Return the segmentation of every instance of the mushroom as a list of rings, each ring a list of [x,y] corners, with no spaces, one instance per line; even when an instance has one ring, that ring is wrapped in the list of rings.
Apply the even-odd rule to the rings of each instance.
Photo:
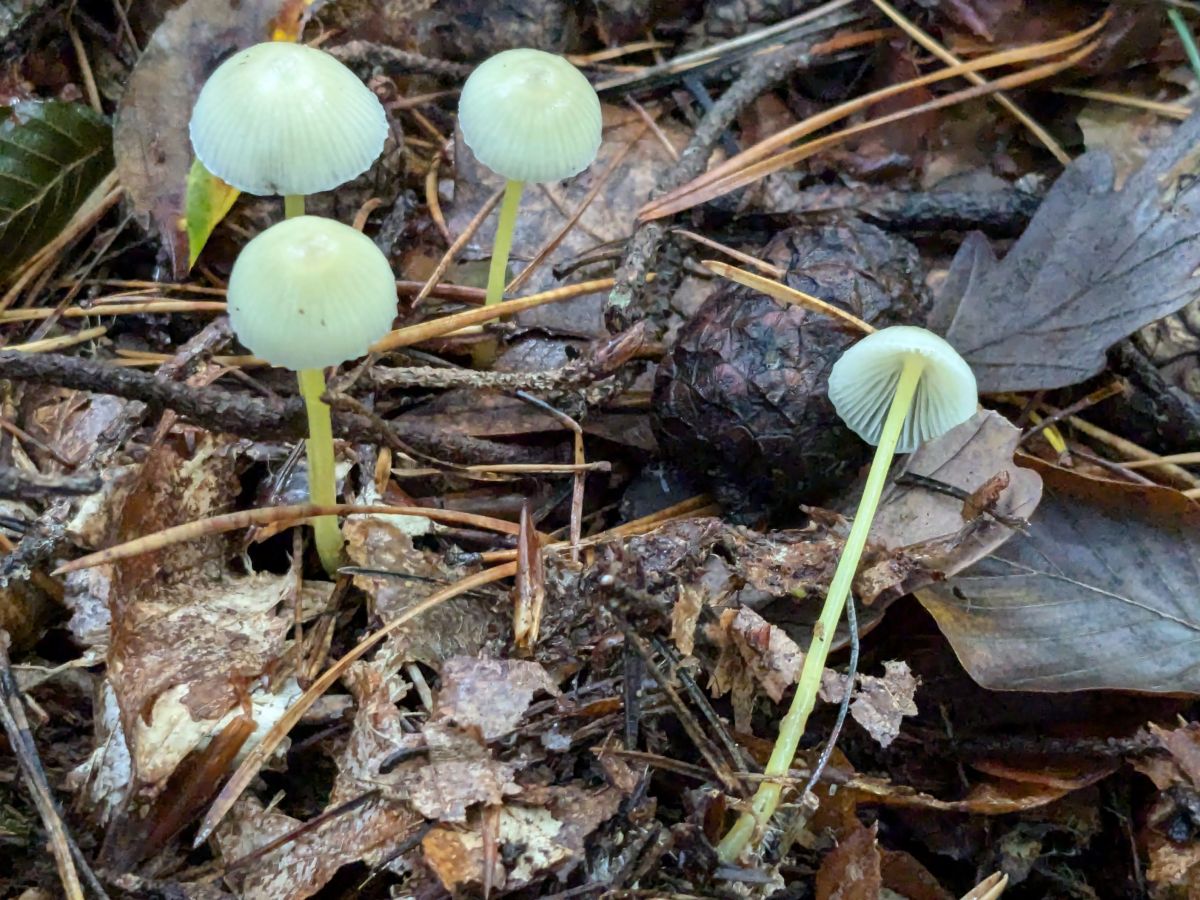
[[[304,214],[304,195],[332,189],[366,171],[380,154],[388,133],[388,123],[381,103],[353,72],[328,53],[300,44],[282,41],[257,44],[235,54],[217,68],[202,87],[188,127],[196,156],[208,171],[239,190],[256,195],[285,195],[285,214],[290,217]]]
[[[877,448],[850,531],[832,579],[808,652],[804,657],[796,691],[763,774],[769,778],[786,775],[815,703],[824,666],[874,519],[894,454],[911,452],[973,416],[977,408],[976,380],[969,366],[944,339],[924,329],[912,326],[894,326],[869,334],[847,350],[832,367],[829,378],[829,396],[839,416],[858,435]],[[727,863],[736,860],[759,826],[765,825],[777,807],[784,787],[780,782],[763,781],[755,794],[750,812],[742,814],[717,847],[720,860]]]
[[[568,178],[587,168],[595,160],[601,141],[601,109],[597,94],[582,73],[563,57],[533,49],[512,49],[494,55],[477,67],[464,84],[459,101],[459,122],[465,142],[482,164],[507,180],[495,236],[485,303],[490,305],[501,301],[517,211],[524,182],[549,182]]]
[[[386,257],[369,238],[353,228],[330,219],[300,215],[270,227],[250,241],[236,259],[228,284],[228,311],[233,331],[245,346],[270,364],[296,370],[310,425],[306,447],[311,502],[328,506],[337,502],[330,407],[321,399],[326,386],[323,369],[366,354],[369,346],[390,331],[397,309],[395,279]],[[317,549],[323,566],[331,575],[337,572],[342,541],[336,516],[320,516],[313,521]]]

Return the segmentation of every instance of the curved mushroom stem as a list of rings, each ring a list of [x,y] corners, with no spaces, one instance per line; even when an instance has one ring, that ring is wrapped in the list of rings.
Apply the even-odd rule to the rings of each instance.
[[[306,369],[298,373],[300,391],[305,401],[309,425],[309,437],[306,442],[310,501],[318,505],[332,505],[336,503],[336,489],[334,455],[330,408],[321,398],[325,390],[324,372],[320,369]],[[330,577],[336,577],[341,555],[342,539],[337,516],[320,516],[312,520],[316,546],[323,566]]]
[[[305,215],[305,195],[284,195],[284,207],[285,219],[289,219],[300,216]]]
[[[764,773],[769,778],[780,778],[787,775],[819,691],[822,673],[880,500],[897,444],[924,368],[923,358],[913,355],[903,366],[855,517],[833,577],[808,651],[805,655],[792,703],[780,726],[780,731]],[[743,813],[716,848],[723,864],[735,861],[760,828],[766,825],[778,806],[784,786],[781,781],[762,781],[752,801],[751,812]]]
[[[486,294],[485,305],[492,305],[501,301],[506,280],[508,262],[512,244],[515,221],[523,188],[523,182],[511,180],[507,181],[500,209],[489,272]]]

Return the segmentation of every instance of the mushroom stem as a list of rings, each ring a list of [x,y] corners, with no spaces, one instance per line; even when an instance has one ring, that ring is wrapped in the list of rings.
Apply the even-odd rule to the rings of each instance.
[[[336,490],[333,442],[330,407],[321,399],[326,387],[323,369],[316,368],[298,371],[300,391],[305,401],[309,426],[309,437],[306,442],[310,502],[319,505],[331,505],[336,503]],[[321,516],[312,520],[317,550],[323,566],[330,577],[336,577],[340,561],[342,537],[336,516]]]
[[[904,362],[857,511],[832,580],[808,651],[805,655],[790,709],[780,724],[780,731],[764,773],[769,778],[780,778],[787,775],[818,693],[825,664],[855,576],[886,481],[893,456],[925,366],[924,358],[914,353]],[[766,825],[778,806],[783,789],[781,781],[762,781],[754,797],[750,812],[743,813],[718,845],[718,856],[723,863],[734,862],[759,829]]]
[[[501,302],[506,281],[507,269],[516,218],[524,182],[508,179],[501,203],[489,272],[486,294],[485,305],[492,305]]]
[[[284,211],[286,219],[291,219],[305,214],[305,196],[302,194],[297,195],[289,194],[284,196]]]

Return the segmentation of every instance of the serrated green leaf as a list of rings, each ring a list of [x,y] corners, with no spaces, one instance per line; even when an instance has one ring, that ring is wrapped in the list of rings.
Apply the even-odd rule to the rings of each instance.
[[[197,158],[193,163],[188,175],[186,193],[186,227],[189,249],[189,269],[194,265],[212,232],[229,211],[239,195],[239,191],[209,172]]]
[[[105,120],[84,105],[54,101],[27,101],[6,109],[0,117],[0,280],[57,234],[78,207],[113,166],[111,128]]]

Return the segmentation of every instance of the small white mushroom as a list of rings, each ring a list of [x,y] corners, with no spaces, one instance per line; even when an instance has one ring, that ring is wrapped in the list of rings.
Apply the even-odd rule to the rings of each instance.
[[[482,164],[508,180],[523,182],[549,182],[568,178],[587,168],[595,160],[601,141],[601,108],[597,94],[583,74],[565,58],[532,48],[507,50],[490,57],[473,71],[462,88],[459,104],[459,122],[465,142]]]
[[[302,216],[277,223],[251,240],[237,257],[228,283],[228,311],[234,332],[245,346],[269,363],[297,371],[331,366],[365,355],[370,345],[388,333],[398,310],[394,276],[385,256],[369,238],[347,225],[322,217]]]
[[[893,326],[868,335],[849,348],[835,363],[830,372],[828,394],[836,411],[846,424],[869,444],[879,445],[884,423],[906,366],[917,374],[915,392],[894,452],[908,453],[974,415],[977,405],[976,380],[969,366],[944,339],[922,328],[911,326]]]
[[[877,448],[855,516],[831,582],[797,681],[797,689],[763,774],[769,778],[761,783],[751,803],[751,811],[743,813],[717,846],[718,859],[726,863],[735,862],[755,833],[762,831],[778,807],[783,787],[777,779],[789,770],[815,703],[834,636],[846,605],[895,452],[909,452],[970,418],[977,409],[976,380],[968,365],[945,340],[921,328],[897,325],[869,334],[842,354],[829,373],[829,396],[836,410],[849,427]]]
[[[331,412],[322,398],[325,389],[324,368],[367,354],[369,346],[389,332],[396,314],[397,298],[393,273],[385,256],[371,240],[353,228],[330,219],[300,215],[270,227],[248,243],[235,262],[227,289],[228,310],[233,331],[244,345],[271,364],[295,370],[306,405],[310,435],[306,445],[311,502],[325,506],[336,503]],[[316,545],[324,568],[333,576],[338,570],[342,540],[336,515],[314,518]]]
[[[598,95],[582,73],[564,58],[543,51],[525,48],[500,52],[477,67],[464,83],[459,102],[459,123],[464,141],[482,164],[507,180],[496,231],[485,302],[489,305],[501,301],[515,220],[524,183],[558,181],[583,171],[595,160],[601,141],[602,116]]]
[[[194,151],[206,170],[241,191],[258,195],[303,195],[330,190],[364,173],[379,156],[388,133],[388,123],[381,103],[353,72],[328,53],[299,44],[281,41],[256,44],[235,54],[218,67],[203,86],[193,110],[189,128]]]

